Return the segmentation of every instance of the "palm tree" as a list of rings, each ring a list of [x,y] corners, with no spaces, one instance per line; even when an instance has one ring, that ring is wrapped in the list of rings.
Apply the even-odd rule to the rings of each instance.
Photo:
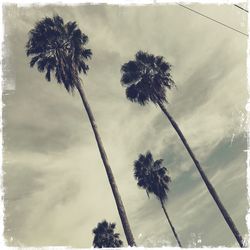
[[[222,203],[213,186],[208,179],[199,162],[190,147],[179,127],[167,110],[165,104],[167,104],[166,94],[166,90],[175,86],[175,84],[170,73],[171,69],[171,65],[167,62],[166,62],[162,56],[155,56],[146,52],[138,51],[135,56],[135,60],[132,60],[122,66],[121,69],[122,76],[121,81],[122,85],[126,88],[126,96],[130,101],[139,103],[141,105],[145,105],[150,102],[152,102],[160,107],[162,111],[166,116],[176,131],[181,140],[193,161],[204,182],[217,205],[226,222],[237,240],[240,246],[244,247],[242,236],[241,236],[232,219]]]
[[[45,77],[49,82],[51,79],[51,73],[54,73],[55,78],[59,84],[63,84],[68,92],[73,92],[75,88],[78,90],[92,127],[99,150],[108,178],[115,200],[116,204],[122,223],[125,234],[129,245],[131,246],[135,245],[134,239],[132,234],[123,204],[110,166],[100,137],[94,117],[81,84],[80,73],[86,74],[89,68],[85,61],[91,58],[92,53],[90,49],[85,48],[85,44],[88,42],[88,38],[77,26],[76,22],[68,22],[65,25],[63,19],[57,15],[52,18],[47,17],[36,23],[35,27],[29,32],[29,39],[26,46],[27,51],[27,56],[31,56],[30,66],[32,67],[36,64],[39,71],[46,73]]]
[[[122,247],[123,245],[123,243],[121,239],[120,241],[119,234],[114,232],[116,225],[115,223],[109,223],[105,220],[100,223],[98,223],[97,227],[93,229],[94,238],[93,243],[94,248],[115,248]]]
[[[169,217],[164,204],[168,198],[169,184],[171,180],[167,173],[167,168],[162,165],[164,159],[161,159],[154,161],[153,156],[149,150],[146,155],[140,154],[138,160],[134,162],[134,176],[137,181],[137,185],[145,190],[149,198],[149,194],[152,193],[158,198],[160,202],[165,215],[169,223],[177,242],[180,247],[182,247],[179,238],[173,225]]]

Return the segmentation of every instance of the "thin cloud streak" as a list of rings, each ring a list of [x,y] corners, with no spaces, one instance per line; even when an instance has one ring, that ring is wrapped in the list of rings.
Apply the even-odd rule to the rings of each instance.
[[[246,80],[246,41],[203,20],[188,14],[177,6],[168,5],[164,6],[125,7],[111,6],[60,6],[19,8],[12,5],[4,8],[4,16],[7,36],[4,41],[13,54],[7,55],[11,77],[6,79],[8,83],[15,75],[16,83],[16,90],[4,96],[4,140],[5,204],[6,208],[5,221],[5,236],[9,245],[41,246],[58,245],[78,247],[91,247],[93,236],[91,231],[98,221],[105,220],[117,222],[117,231],[124,237],[120,221],[105,173],[87,117],[77,94],[71,96],[53,81],[48,84],[43,75],[29,67],[24,48],[28,32],[38,19],[58,13],[67,21],[76,20],[80,27],[90,38],[89,46],[93,51],[93,59],[90,63],[90,71],[83,81],[89,101],[95,115],[98,126],[138,245],[149,246],[175,245],[175,241],[170,237],[171,233],[164,220],[160,205],[154,198],[148,199],[144,191],[137,188],[133,175],[133,162],[139,154],[151,150],[156,158],[164,158],[172,179],[171,189],[167,208],[186,247],[201,234],[202,244],[234,246],[234,239],[228,230],[177,135],[159,109],[152,105],[141,107],[126,100],[125,92],[120,83],[120,66],[132,58],[139,49],[163,56],[173,65],[173,76],[179,88],[168,93],[169,103],[168,108],[177,121],[215,186],[242,234],[246,234],[245,216],[247,203],[246,188],[244,147],[233,142],[232,149],[236,145],[242,150],[236,150],[235,160],[226,165],[213,164],[220,158],[212,152],[222,147],[222,158],[230,160],[227,149],[233,132],[237,140],[246,141],[242,135],[245,131],[241,125],[241,114],[247,101]],[[238,26],[244,21],[243,16],[228,6],[207,5],[195,6]],[[211,219],[218,222],[216,227]],[[13,18],[18,21],[13,25]]]

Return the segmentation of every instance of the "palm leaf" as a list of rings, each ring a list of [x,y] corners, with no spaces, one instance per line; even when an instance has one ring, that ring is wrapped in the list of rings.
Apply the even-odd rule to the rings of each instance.
[[[80,83],[79,74],[82,73],[86,74],[89,68],[85,61],[91,58],[92,54],[90,49],[85,48],[85,46],[88,41],[88,37],[78,29],[76,22],[69,22],[65,24],[61,16],[56,15],[51,18],[47,17],[36,23],[35,27],[29,32],[29,39],[26,45],[26,52],[27,56],[31,56],[30,67],[37,65],[38,70],[41,72],[45,72],[45,77],[49,82],[51,79],[51,73],[54,72],[54,76],[59,84],[63,83],[67,91],[74,91],[75,85]]]
[[[169,184],[171,180],[167,173],[167,169],[163,164],[163,159],[159,159],[155,161],[154,160],[151,152],[149,150],[145,155],[141,154],[140,154],[138,158],[139,159],[134,162],[134,176],[137,181],[137,185],[141,188],[145,189],[148,196],[148,198],[150,193],[154,193],[157,197],[160,200],[165,201],[167,198],[167,194],[169,190]]]
[[[133,102],[137,102],[142,105],[144,105],[151,101],[156,104],[163,103],[167,103],[166,94],[166,88],[171,89],[175,84],[170,73],[171,69],[171,65],[167,62],[165,62],[163,56],[155,56],[146,52],[138,51],[135,56],[135,60],[132,60],[122,65],[121,70],[122,75],[121,80],[122,85],[126,88],[126,95],[129,100]]]

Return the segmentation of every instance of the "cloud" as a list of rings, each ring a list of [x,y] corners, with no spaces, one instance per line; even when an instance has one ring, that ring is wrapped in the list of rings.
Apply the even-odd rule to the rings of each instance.
[[[242,233],[246,234],[246,225],[244,219],[246,208],[245,156],[242,152],[245,148],[244,130],[241,119],[247,96],[246,87],[246,41],[237,35],[187,13],[178,6],[146,6],[142,7],[94,6],[37,6],[22,8],[13,5],[4,8],[4,15],[6,31],[5,43],[10,53],[5,54],[7,67],[9,72],[6,76],[6,84],[15,79],[16,91],[5,92],[4,125],[5,237],[9,245],[39,246],[54,245],[64,245],[76,247],[91,247],[93,235],[91,231],[99,221],[105,219],[117,223],[117,229],[125,243],[125,238],[112,194],[89,122],[77,92],[72,96],[54,82],[48,83],[36,69],[30,69],[25,53],[25,45],[28,32],[40,18],[57,13],[63,16],[65,20],[76,20],[80,27],[90,38],[89,46],[93,51],[93,59],[89,62],[90,70],[87,76],[83,76],[84,88],[95,117],[112,168],[138,245],[151,246],[174,245],[176,244],[158,201],[152,197],[148,199],[144,191],[137,188],[133,175],[133,163],[139,154],[151,150],[155,158],[163,158],[173,179],[167,209],[184,245],[194,244],[192,241],[202,237],[202,244],[214,246],[224,244],[231,247],[235,242],[222,219],[183,146],[175,132],[160,110],[152,105],[141,107],[125,99],[125,92],[120,83],[120,68],[122,64],[131,59],[139,48],[165,57],[174,65],[173,72],[174,78],[178,84],[178,89],[167,93],[170,103],[167,107],[176,120],[218,191]],[[207,6],[201,7],[214,15],[222,15],[229,24],[233,20],[238,26],[243,17],[227,6]],[[236,140],[229,144],[233,133]]]

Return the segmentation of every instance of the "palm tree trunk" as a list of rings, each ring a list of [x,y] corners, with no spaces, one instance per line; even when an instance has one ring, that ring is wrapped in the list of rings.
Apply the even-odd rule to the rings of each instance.
[[[116,204],[120,217],[126,237],[129,246],[136,246],[134,239],[127,217],[124,206],[121,199],[111,168],[108,162],[108,159],[103,146],[97,127],[93,114],[89,105],[81,84],[80,83],[76,85],[82,100],[84,106],[86,111],[93,130],[98,147],[108,178],[111,187],[115,200]]]
[[[169,223],[175,237],[177,242],[178,242],[179,247],[183,247],[182,246],[179,239],[174,227],[171,222],[166,210],[166,209],[162,200],[160,200],[161,204],[162,207],[166,217]]]
[[[232,219],[225,208],[220,199],[214,188],[208,179],[199,162],[196,158],[185,138],[177,124],[168,112],[164,105],[162,103],[158,103],[158,104],[163,112],[167,117],[170,122],[176,131],[188,152],[201,176],[206,185],[208,190],[212,196],[214,200],[222,214],[226,222],[234,235],[240,246],[240,247],[244,247],[242,236],[241,236]]]

